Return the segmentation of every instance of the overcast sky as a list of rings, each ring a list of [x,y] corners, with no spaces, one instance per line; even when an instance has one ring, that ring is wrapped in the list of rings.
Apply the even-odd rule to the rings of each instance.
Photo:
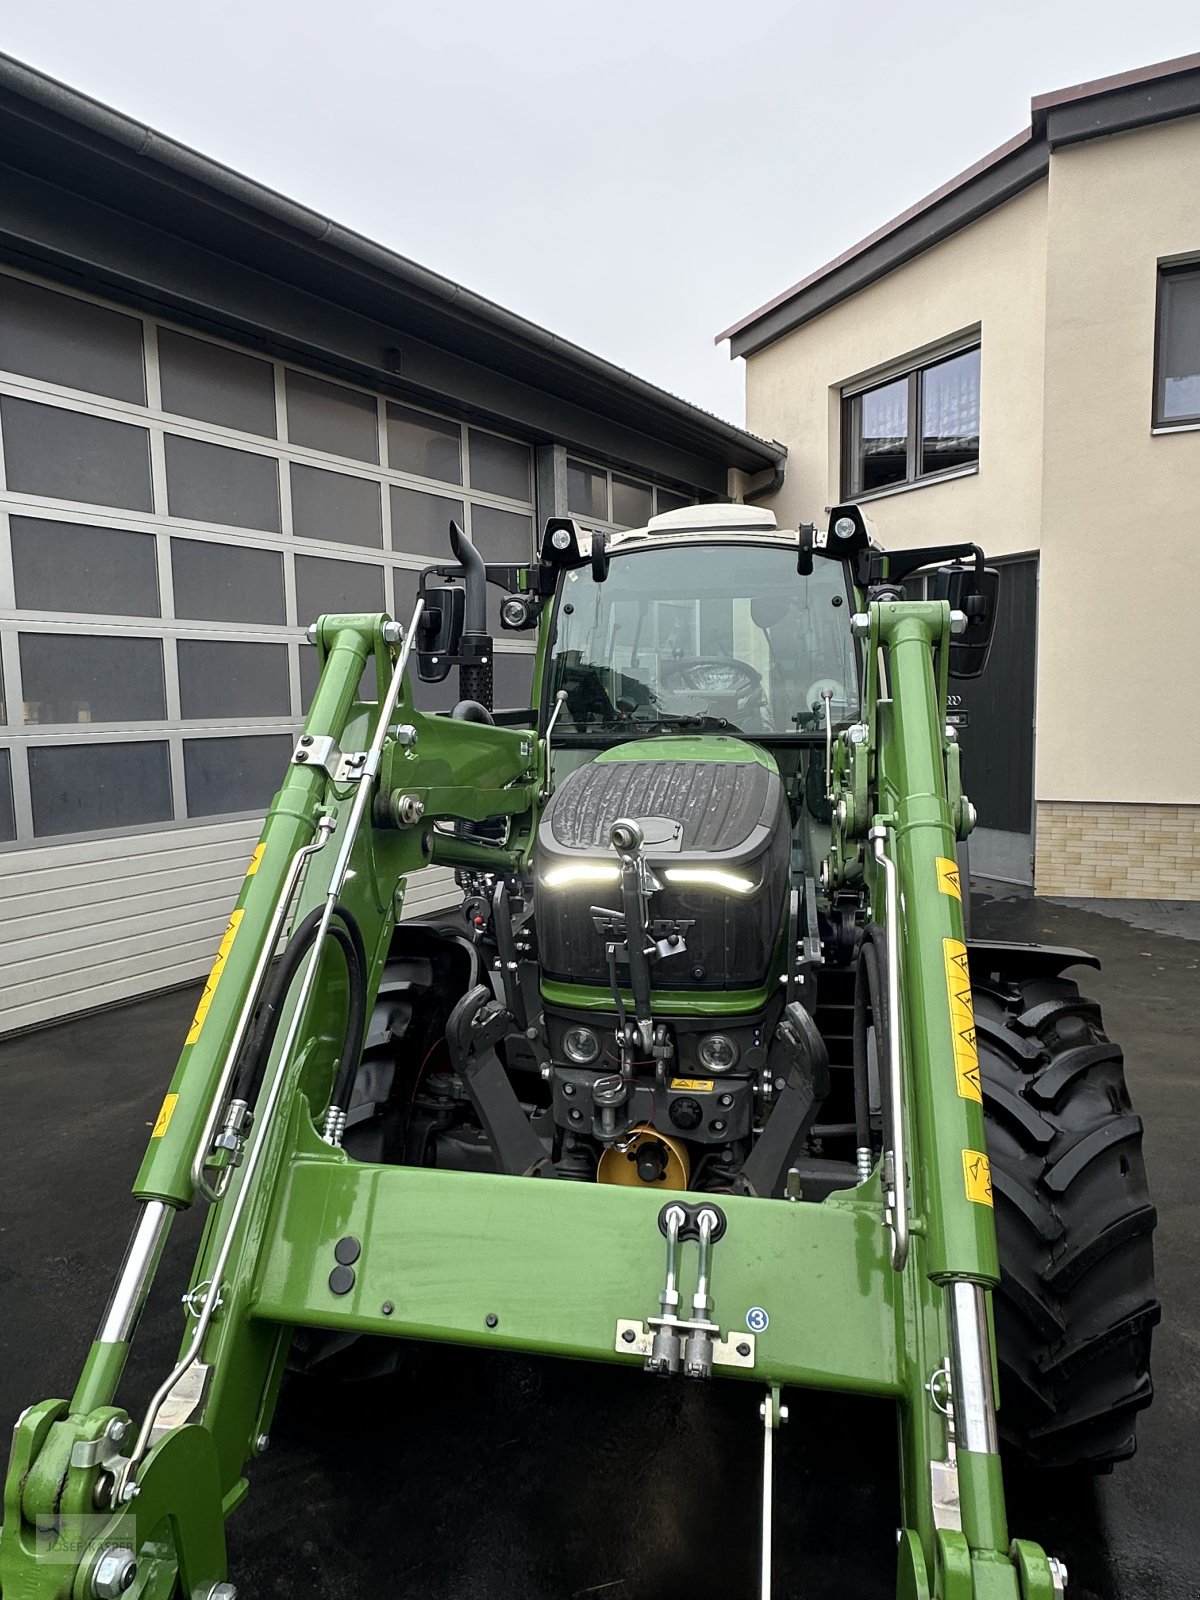
[[[1031,95],[1200,49],[1200,13],[1195,0],[980,0],[790,4],[777,0],[609,0],[601,6],[526,0],[415,5],[412,1],[210,0],[204,6],[172,0],[0,0],[1,49],[733,421],[742,419],[742,366],[712,344],[716,332],[790,285],[1028,124]]]

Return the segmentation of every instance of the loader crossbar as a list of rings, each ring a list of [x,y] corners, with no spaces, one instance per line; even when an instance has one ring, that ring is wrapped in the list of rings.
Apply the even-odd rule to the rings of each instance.
[[[252,1316],[268,1322],[501,1347],[570,1357],[629,1362],[633,1357],[614,1348],[615,1318],[642,1319],[655,1312],[663,1278],[663,1239],[656,1222],[664,1196],[643,1190],[350,1163],[327,1150],[310,1132],[287,1167],[278,1201],[288,1228],[268,1242],[260,1267]],[[764,1306],[770,1325],[756,1336],[755,1364],[729,1374],[761,1381],[898,1396],[903,1390],[896,1338],[896,1299],[877,1196],[838,1203],[763,1206],[753,1198],[720,1197],[729,1228],[714,1250],[713,1289],[721,1326],[750,1332],[747,1316],[763,1299],[762,1258],[788,1262]],[[360,1245],[350,1286],[330,1285],[340,1239]],[[432,1219],[415,1230],[412,1218]]]

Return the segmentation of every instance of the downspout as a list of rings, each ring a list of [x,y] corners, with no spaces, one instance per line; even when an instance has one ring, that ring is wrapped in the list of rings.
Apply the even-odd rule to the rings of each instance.
[[[775,494],[782,488],[785,477],[785,464],[781,461],[776,465],[769,481],[765,484],[743,493],[743,502],[752,504]]]

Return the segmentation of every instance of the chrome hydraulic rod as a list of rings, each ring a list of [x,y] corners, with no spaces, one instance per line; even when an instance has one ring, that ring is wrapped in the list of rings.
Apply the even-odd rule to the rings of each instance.
[[[97,1342],[109,1344],[125,1343],[131,1340],[162,1255],[174,1209],[163,1201],[145,1201],[129,1242],[124,1260],[96,1336]]]
[[[646,1362],[646,1371],[662,1373],[673,1373],[678,1369],[681,1353],[681,1337],[677,1330],[680,1297],[678,1287],[678,1257],[680,1232],[685,1220],[684,1211],[678,1206],[671,1206],[666,1213],[666,1270],[664,1287],[659,1296],[660,1317],[651,1321],[654,1329],[651,1352]]]
[[[696,1325],[712,1324],[713,1303],[710,1284],[711,1280],[713,1237],[718,1221],[716,1211],[706,1207],[697,1217],[698,1239],[697,1285],[692,1300],[692,1327],[685,1338],[684,1349],[684,1371],[688,1377],[705,1378],[711,1376],[713,1365],[713,1340],[710,1328]]]
[[[999,1446],[985,1288],[965,1279],[948,1284],[952,1347],[954,1408],[957,1442],[962,1449],[982,1454],[997,1454]]]
[[[906,1263],[909,1249],[908,1172],[902,1045],[902,1023],[899,962],[899,923],[897,869],[886,848],[887,830],[882,826],[872,828],[868,835],[875,859],[884,876],[886,924],[886,987],[888,999],[887,1064],[891,1132],[892,1186],[889,1192],[890,1225],[892,1234],[891,1261],[894,1270],[901,1271]]]
[[[252,1134],[239,1186],[190,1341],[182,1357],[155,1392],[147,1408],[133,1450],[113,1485],[113,1504],[130,1499],[135,1470],[145,1454],[159,1410],[176,1383],[197,1359],[220,1300],[223,1278],[242,1215],[253,1188],[253,1180],[266,1145],[275,1108],[282,1093],[287,1071],[315,982],[325,937],[348,867],[354,840],[372,790],[371,780],[378,772],[387,730],[403,681],[423,604],[418,600],[384,699],[328,887],[323,911],[268,1092]]]

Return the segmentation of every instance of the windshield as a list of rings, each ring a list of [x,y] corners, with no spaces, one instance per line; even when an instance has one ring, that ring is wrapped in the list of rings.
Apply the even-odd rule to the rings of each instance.
[[[551,695],[565,689],[567,698],[557,726],[560,733],[607,734],[682,728],[734,732],[757,736],[814,732],[823,728],[822,690],[831,691],[834,721],[851,719],[857,710],[857,676],[842,563],[819,559],[810,578],[797,574],[795,549],[727,543],[674,545],[613,554],[607,582],[596,584],[588,567],[568,571],[561,587],[551,670]]]

